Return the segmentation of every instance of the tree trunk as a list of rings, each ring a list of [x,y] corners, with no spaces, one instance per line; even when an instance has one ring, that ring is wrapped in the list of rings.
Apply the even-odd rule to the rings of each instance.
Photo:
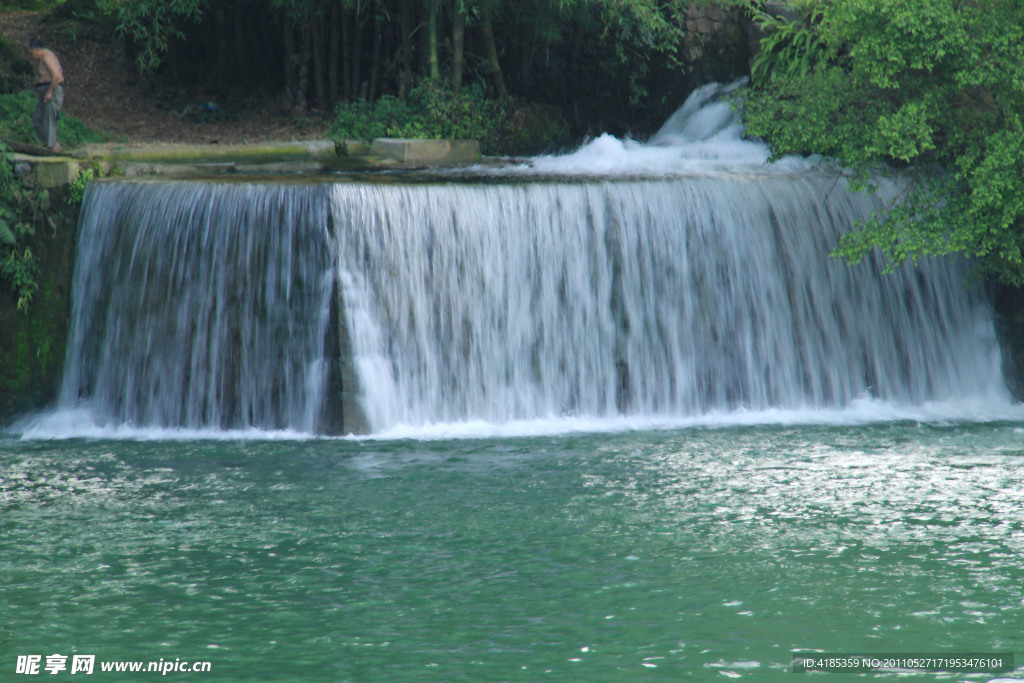
[[[532,82],[534,57],[536,53],[536,45],[533,39],[529,39],[528,43],[523,48],[521,59],[521,83],[524,91],[528,91],[532,88],[533,80]]]
[[[571,93],[571,104],[574,128],[578,130],[582,120],[579,109],[579,89],[574,84],[581,83],[582,59],[584,40],[584,30],[577,24],[574,28],[574,33],[571,44],[571,52],[570,71],[571,83],[566,83],[567,91]]]
[[[411,0],[400,0],[399,4],[401,69],[399,84],[399,96],[404,98],[411,87],[412,82],[413,46],[413,21]]]
[[[281,73],[273,68],[275,59],[281,56],[280,46],[275,37],[274,32],[271,28],[271,20],[275,23],[278,18],[271,19],[267,14],[257,15],[253,13],[244,13],[247,26],[246,32],[252,45],[256,46],[265,45],[273,45],[280,49],[270,53],[263,49],[255,49],[251,51],[255,69],[250,71],[253,83],[258,86],[264,87],[270,92],[279,92],[281,87]]]
[[[311,59],[312,47],[312,28],[308,23],[302,28],[302,49],[299,66],[296,94],[297,92],[297,99],[295,113],[298,116],[304,116],[308,114],[308,105],[307,96],[309,88],[309,68]]]
[[[336,104],[339,98],[339,29],[341,9],[340,3],[336,2],[331,5],[329,22],[330,26],[328,37],[329,41],[328,70],[328,96],[332,107]]]
[[[342,90],[346,100],[352,100],[353,89],[351,79],[351,55],[352,33],[352,13],[350,9],[346,8],[343,14],[341,23],[342,41]]]
[[[502,74],[495,41],[490,7],[485,6],[482,11],[481,15],[482,23],[482,30],[487,52],[488,68],[494,80],[495,86],[500,97],[507,98],[509,95],[504,82]]]
[[[324,35],[324,23],[320,21],[313,21],[309,29],[311,35],[314,78],[314,85],[317,107],[320,112],[325,112],[327,108],[326,55]]]
[[[428,76],[430,67],[429,63],[430,57],[429,32],[430,15],[430,0],[417,0],[420,2],[419,11],[419,19],[415,31],[415,42],[418,55],[417,75],[424,77]]]
[[[283,110],[292,111],[296,105],[296,97],[295,92],[299,58],[295,47],[293,22],[289,17],[285,16],[282,21],[283,31],[284,58],[283,89]]]
[[[309,62],[311,55],[311,32],[309,26],[302,26],[301,31],[301,47],[296,46],[294,31],[296,26],[290,17],[286,17],[284,23],[284,42],[286,47],[285,68],[285,108],[292,116],[304,116],[308,113],[306,97],[309,83]]]
[[[462,85],[465,62],[465,39],[466,17],[465,12],[458,8],[453,22],[452,41],[452,79],[454,94],[459,95]]]
[[[195,44],[190,51],[190,58],[201,57],[195,61],[202,66],[201,83],[203,88],[222,88],[221,71],[219,61],[219,56],[218,42],[221,31],[220,22],[217,17],[217,13],[215,10],[211,15],[211,20],[202,23],[197,29],[201,33],[202,41],[201,47]]]
[[[252,81],[251,74],[251,66],[248,58],[246,36],[246,15],[243,9],[244,3],[237,3],[235,7],[234,26],[235,57],[237,62],[236,73],[237,82],[244,87],[249,87]]]
[[[438,11],[437,0],[427,0],[428,8],[428,48],[429,78],[434,81],[440,81],[440,75],[438,57]]]
[[[374,19],[374,38],[371,59],[371,71],[367,100],[371,102],[375,101],[378,89],[380,72],[382,33],[380,22]]]
[[[361,78],[361,71],[364,28],[360,19],[361,11],[360,3],[357,2],[353,16],[353,32],[351,66],[352,99],[365,98],[365,89],[360,82]]]
[[[215,34],[214,43],[216,51],[216,69],[219,88],[222,92],[228,88],[232,80],[229,59],[229,47],[231,42],[229,38],[227,17],[223,6],[219,5],[214,8],[214,20]]]

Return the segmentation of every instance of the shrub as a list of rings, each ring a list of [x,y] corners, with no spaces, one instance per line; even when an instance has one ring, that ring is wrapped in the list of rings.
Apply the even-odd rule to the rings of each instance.
[[[29,144],[37,144],[37,140],[31,124],[37,101],[35,94],[29,90],[23,90],[12,94],[0,95],[0,139]],[[58,138],[62,145],[74,147],[84,144],[105,142],[110,138],[105,133],[88,128],[82,121],[74,117],[61,114],[58,123]]]
[[[1024,51],[1024,5],[1018,0],[990,0],[984,3],[949,0],[832,0],[805,4],[806,16],[796,22],[769,17],[761,22],[769,30],[744,110],[748,134],[767,139],[775,155],[815,153],[833,157],[855,171],[858,186],[874,187],[876,174],[903,176],[903,189],[857,231],[845,235],[836,254],[856,263],[877,247],[889,258],[891,267],[926,256],[960,253],[979,258],[977,274],[994,277],[1009,285],[1024,286]]]
[[[503,101],[486,98],[482,86],[474,85],[466,88],[456,96],[445,83],[433,81],[424,81],[412,90],[404,100],[395,96],[385,95],[373,103],[361,101],[339,106],[335,122],[329,133],[335,140],[358,139],[368,141],[381,137],[424,139],[478,139],[483,153],[493,153],[501,140],[506,108]]]
[[[37,264],[28,242],[34,233],[33,219],[36,212],[36,202],[15,172],[12,157],[7,147],[0,142],[0,278],[6,282],[17,298],[17,310],[28,311],[33,296],[38,288],[37,281]]]

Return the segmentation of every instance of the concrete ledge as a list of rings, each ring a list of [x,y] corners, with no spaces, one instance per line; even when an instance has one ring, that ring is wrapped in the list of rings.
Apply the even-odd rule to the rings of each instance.
[[[423,140],[379,138],[373,141],[371,149],[372,154],[389,158],[405,163],[443,164],[450,163],[463,163],[477,161],[480,157],[479,143],[475,140]]]
[[[46,189],[69,185],[74,181],[80,170],[80,163],[68,157],[52,156],[38,157],[21,154],[13,154],[13,159],[16,170],[21,168],[23,163],[34,175],[36,186]]]
[[[356,156],[367,156],[372,152],[369,144],[360,140],[348,139],[339,145],[338,150],[339,155],[351,157]]]
[[[126,148],[108,147],[86,147],[85,152],[86,158],[130,162],[173,163],[226,160],[277,161],[298,160],[333,161],[338,157],[335,143],[330,140],[280,142],[234,145],[174,145]]]
[[[175,144],[134,147],[111,145],[91,146],[67,152],[70,156],[39,156],[19,153],[13,154],[18,172],[30,182],[45,189],[72,184],[82,168],[97,168],[100,177],[106,177],[115,166],[119,175],[180,177],[231,174],[275,174],[280,175],[326,173],[345,171],[359,172],[386,169],[409,169],[427,166],[477,162],[481,159],[479,144],[476,140],[418,140],[381,138],[369,145],[354,139],[337,144],[330,140],[232,145],[183,145]]]

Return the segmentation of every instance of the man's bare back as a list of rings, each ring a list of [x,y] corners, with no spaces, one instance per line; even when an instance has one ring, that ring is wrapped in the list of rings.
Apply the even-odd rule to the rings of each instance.
[[[35,63],[36,79],[36,85],[48,84],[51,86],[44,100],[48,102],[55,87],[63,83],[63,71],[58,59],[52,51],[43,47],[35,48],[30,47],[26,49]]]

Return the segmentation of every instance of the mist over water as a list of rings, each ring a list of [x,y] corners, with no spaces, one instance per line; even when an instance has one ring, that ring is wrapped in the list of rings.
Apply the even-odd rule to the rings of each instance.
[[[485,436],[738,424],[859,423],[877,420],[998,420],[1024,417],[1005,389],[989,305],[980,291],[964,289],[965,262],[933,260],[883,276],[877,260],[852,268],[829,258],[841,235],[876,208],[872,197],[849,192],[842,174],[799,158],[768,165],[766,145],[745,139],[728,97],[737,84],[700,88],[647,144],[602,135],[569,155],[533,158],[522,164],[438,176],[428,183],[102,183],[91,186],[83,214],[64,390],[57,410],[16,427],[26,436],[101,435],[146,438],[313,435],[325,400],[324,351],[332,286],[337,286],[361,404],[373,433],[386,437]]]

